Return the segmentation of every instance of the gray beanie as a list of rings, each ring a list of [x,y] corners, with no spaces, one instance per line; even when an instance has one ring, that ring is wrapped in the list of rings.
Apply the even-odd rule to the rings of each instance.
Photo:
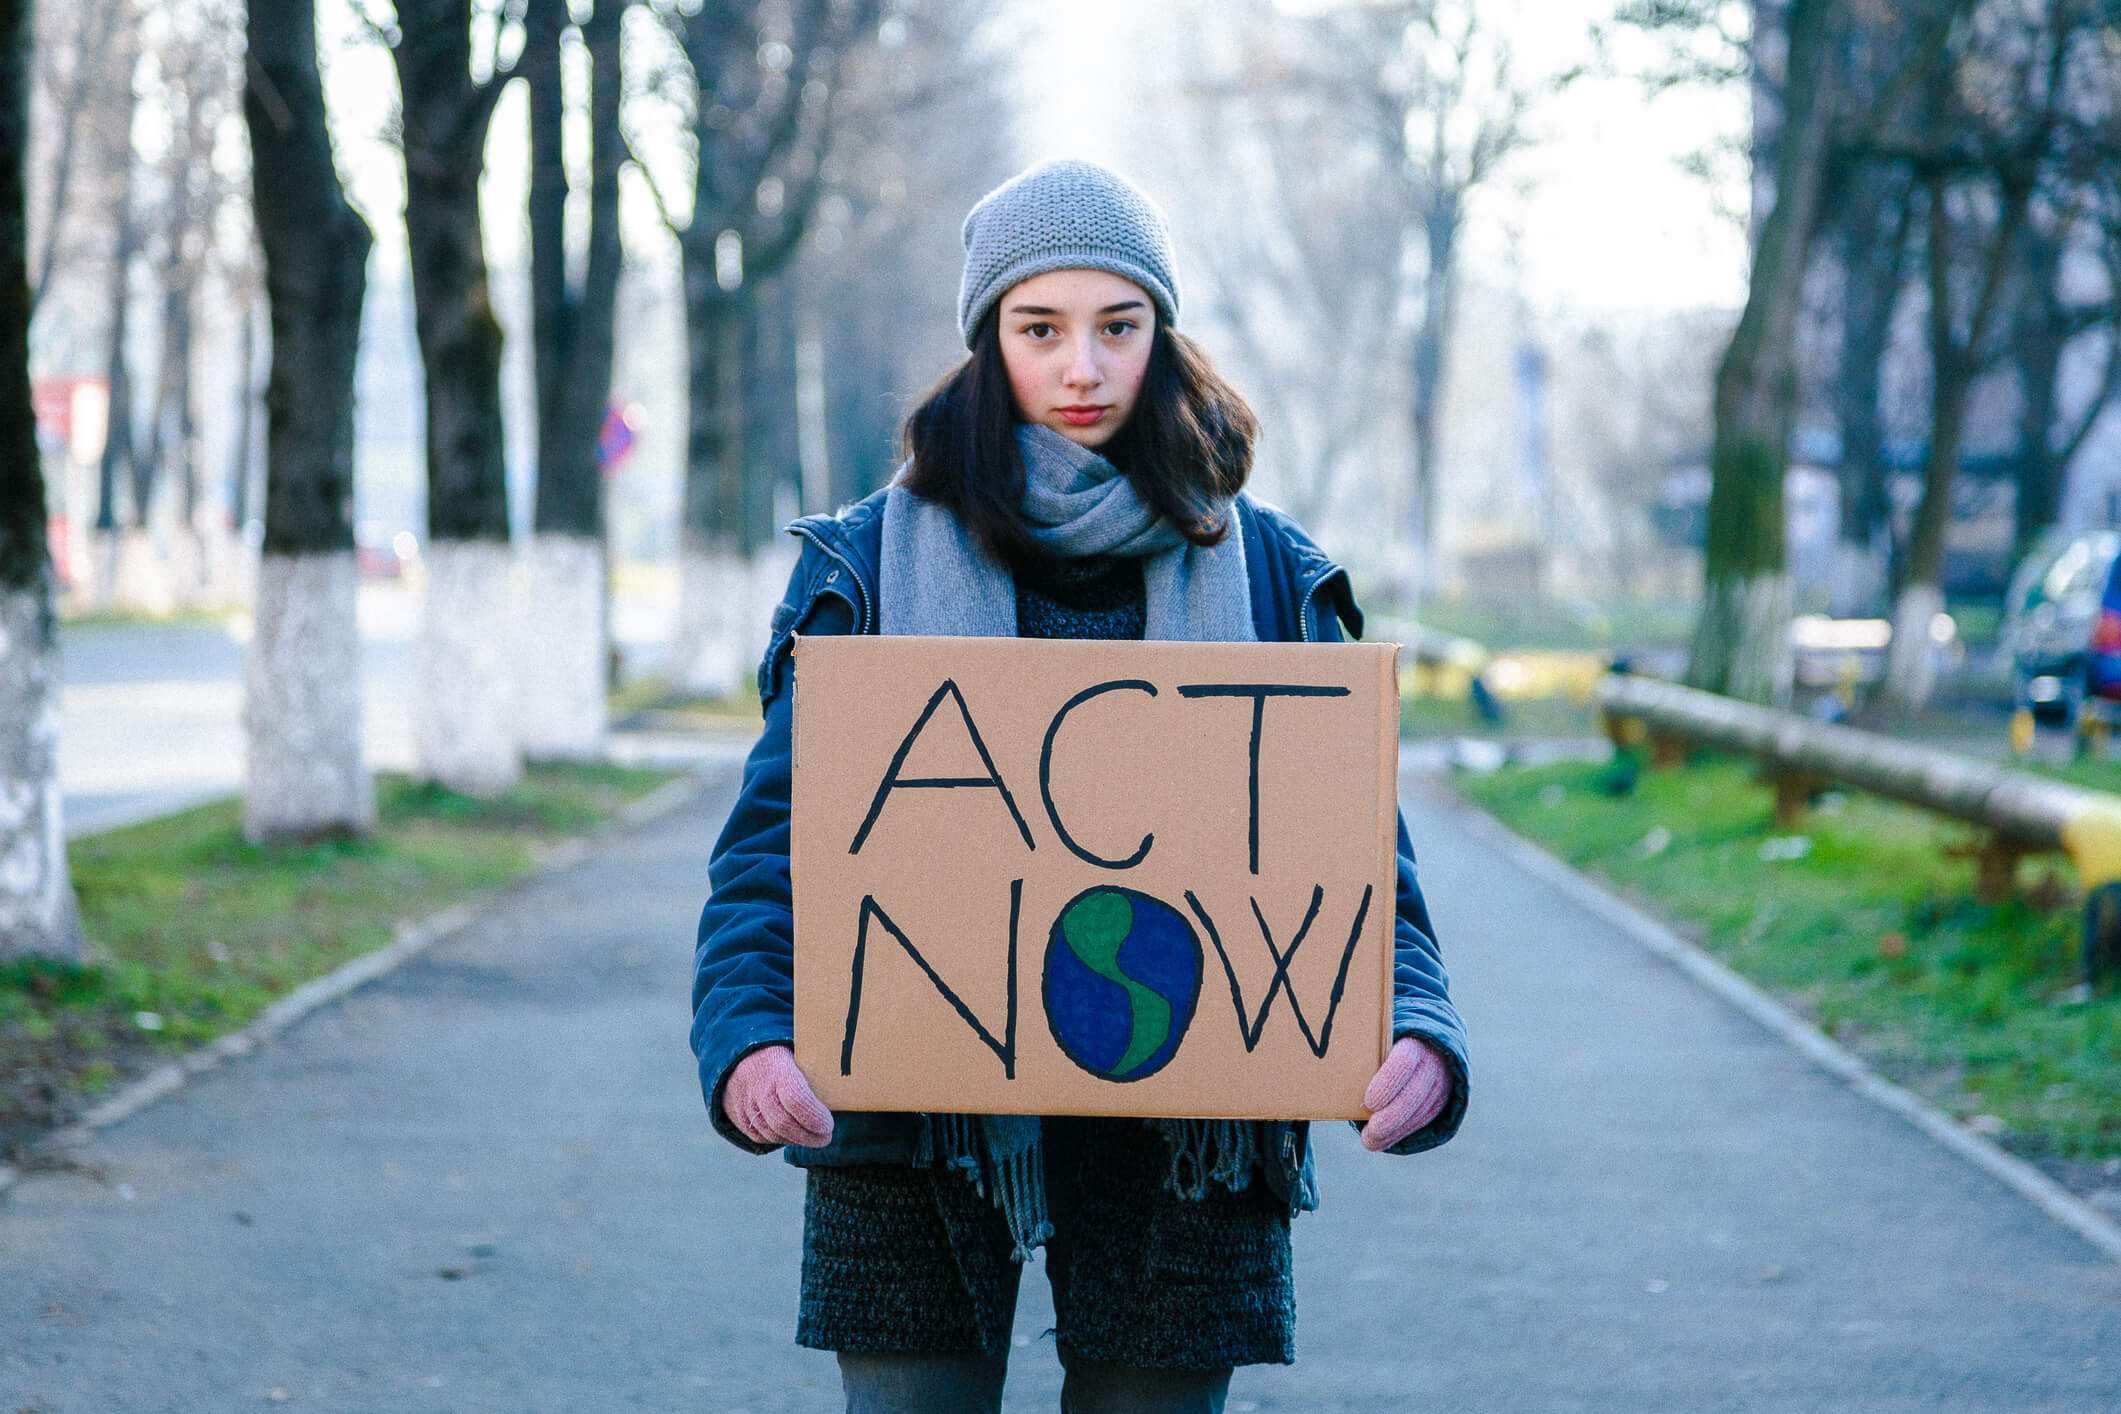
[[[1059,269],[1096,269],[1116,274],[1141,286],[1152,298],[1165,325],[1176,324],[1178,300],[1170,233],[1159,211],[1138,189],[1104,167],[1083,160],[1058,160],[1029,168],[983,197],[967,216],[962,230],[966,253],[959,300],[959,323],[966,347],[972,347],[981,320],[1008,289],[1028,278]]]

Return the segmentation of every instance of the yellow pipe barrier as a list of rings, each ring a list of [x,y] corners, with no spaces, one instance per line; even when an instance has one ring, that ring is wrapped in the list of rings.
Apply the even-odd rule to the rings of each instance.
[[[1815,786],[1833,782],[1972,823],[1991,832],[1983,856],[1983,886],[2007,885],[2017,859],[2028,852],[2058,850],[2068,855],[2086,895],[2084,971],[2090,982],[2121,973],[2121,796],[2085,789],[2033,774],[1648,678],[1612,673],[1598,684],[1596,697],[1611,737],[1622,750],[1642,740],[1683,740],[1759,759],[1771,780]],[[1791,806],[1792,791],[1778,790],[1778,811]]]

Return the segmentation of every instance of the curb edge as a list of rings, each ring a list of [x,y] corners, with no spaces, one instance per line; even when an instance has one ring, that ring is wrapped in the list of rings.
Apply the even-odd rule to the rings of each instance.
[[[1459,796],[1476,832],[1546,883],[1562,891],[1732,1007],[1746,1015],[1860,1095],[1895,1114],[2019,1194],[2054,1221],[2076,1233],[2111,1260],[2121,1263],[2121,1227],[2031,1164],[1959,1124],[1914,1093],[1884,1077],[1863,1060],[1695,944]]]
[[[300,1019],[389,972],[475,922],[517,890],[580,862],[613,836],[641,827],[676,811],[706,789],[706,772],[689,769],[647,794],[618,808],[611,816],[586,831],[537,849],[529,871],[480,895],[399,927],[391,942],[304,983],[265,1008],[248,1025],[160,1065],[131,1082],[69,1124],[51,1132],[30,1146],[37,1151],[59,1154],[87,1143],[97,1131],[124,1121],[182,1087],[190,1078],[216,1069],[226,1061],[247,1054]],[[32,1170],[19,1166],[0,1165],[0,1201]]]

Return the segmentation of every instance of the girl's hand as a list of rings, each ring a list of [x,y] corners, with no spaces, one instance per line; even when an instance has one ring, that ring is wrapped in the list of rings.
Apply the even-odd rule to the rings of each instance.
[[[746,1055],[732,1068],[722,1090],[723,1112],[736,1127],[756,1143],[768,1145],[789,1144],[815,1148],[829,1142],[834,1126],[832,1114],[814,1093],[796,1063],[790,1046],[765,1046]]]
[[[1396,1041],[1365,1092],[1364,1104],[1373,1112],[1359,1134],[1363,1144],[1372,1151],[1384,1151],[1429,1123],[1446,1107],[1452,1086],[1446,1064],[1431,1046],[1410,1035]]]

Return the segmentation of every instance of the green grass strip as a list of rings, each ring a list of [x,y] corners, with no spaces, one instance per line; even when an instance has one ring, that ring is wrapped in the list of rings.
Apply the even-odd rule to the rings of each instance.
[[[580,833],[671,778],[671,773],[598,765],[537,765],[513,789],[494,799],[477,799],[391,775],[377,778],[379,827],[367,838],[257,847],[242,839],[239,802],[225,801],[72,842],[69,855],[91,961],[85,967],[26,961],[0,965],[0,1159],[18,1156],[22,1146],[122,1079],[176,1053],[238,1029],[286,992],[392,940],[397,928],[529,873],[539,846]]]
[[[1461,790],[1512,828],[1673,920],[1734,969],[1765,986],[1893,1078],[2029,1158],[2081,1160],[2121,1154],[2121,997],[2078,987],[2079,902],[2067,864],[2058,857],[2020,866],[2026,897],[1990,907],[1974,901],[1972,862],[1945,853],[1975,839],[1969,827],[1863,795],[1829,795],[1795,833],[1772,826],[1769,795],[1749,764],[1711,760],[1672,771],[1642,772],[1632,793],[1617,798],[1602,792],[1612,768],[1574,764],[1462,778]]]

